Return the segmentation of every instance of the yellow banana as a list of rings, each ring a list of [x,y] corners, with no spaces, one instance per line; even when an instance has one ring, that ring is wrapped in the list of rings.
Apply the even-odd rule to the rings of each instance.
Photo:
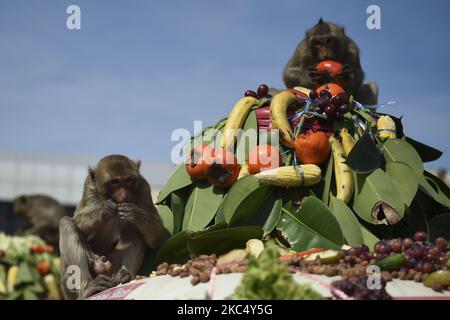
[[[342,144],[345,156],[346,158],[354,146],[356,143],[354,139],[349,133],[347,128],[342,128],[339,133],[342,140]]]
[[[383,115],[378,119],[377,123],[377,127],[379,134],[380,138],[388,139],[390,138],[394,139],[397,138],[396,131],[396,127],[395,123],[391,117],[389,116]]]
[[[333,156],[334,164],[334,171],[335,175],[336,187],[337,192],[336,197],[346,203],[350,201],[353,195],[354,189],[354,185],[352,173],[351,168],[345,163],[344,150],[341,144],[335,137],[331,136],[329,140]]]
[[[248,169],[248,165],[247,161],[245,162],[243,162],[245,163],[241,165],[241,170],[240,168],[239,174],[237,179],[239,180],[239,179],[244,177],[250,175],[250,173]]]
[[[294,87],[293,89],[301,92],[307,95],[308,97],[311,91],[312,91],[311,89],[300,86],[296,86],[298,87]]]
[[[258,99],[249,96],[240,99],[235,105],[231,111],[226,121],[221,138],[221,142],[220,144],[223,149],[227,149],[234,145],[236,138],[236,131],[242,127],[246,119],[248,114],[251,110],[252,106],[258,102]]]
[[[293,93],[286,91],[282,91],[274,96],[271,103],[270,108],[270,116],[272,124],[272,128],[279,130],[279,137],[282,144],[290,148],[294,148],[294,142],[295,138],[287,118],[287,110],[289,106],[293,103],[297,101],[297,97]]]

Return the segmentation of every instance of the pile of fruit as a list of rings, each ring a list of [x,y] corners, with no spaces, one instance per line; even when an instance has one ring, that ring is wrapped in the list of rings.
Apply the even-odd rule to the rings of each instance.
[[[409,238],[418,230],[426,230],[431,242],[440,237],[450,238],[450,190],[446,184],[424,169],[424,163],[440,158],[441,152],[406,136],[400,119],[377,111],[375,106],[362,106],[337,83],[329,83],[314,90],[299,87],[282,91],[271,96],[266,85],[260,85],[257,91],[248,90],[232,109],[228,117],[205,129],[186,146],[186,163],[178,165],[158,196],[158,210],[163,220],[167,238],[158,254],[157,261],[171,263],[202,255],[221,254],[237,248],[244,248],[248,239],[272,239],[294,251],[301,252],[315,247],[338,250],[344,245],[373,247],[380,239]],[[335,62],[321,68],[336,68]]]
[[[41,299],[50,299],[57,300],[61,299],[59,288],[59,258],[54,256],[54,248],[35,236],[16,237],[10,236],[0,233],[0,300],[5,299],[24,299],[28,300]]]

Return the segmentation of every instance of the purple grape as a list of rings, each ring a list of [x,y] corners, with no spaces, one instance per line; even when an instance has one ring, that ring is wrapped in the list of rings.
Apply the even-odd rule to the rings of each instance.
[[[338,109],[341,114],[345,114],[349,112],[350,110],[350,106],[347,104],[343,104],[341,105],[340,105]]]
[[[426,232],[422,231],[418,231],[413,235],[413,239],[416,241],[423,242],[427,240],[428,236]]]
[[[415,266],[416,266],[418,262],[417,260],[412,258],[408,258],[406,261],[406,267],[410,269],[415,268]]]
[[[411,258],[417,259],[418,257],[419,259],[422,254],[422,250],[417,247],[410,247],[406,252],[407,256]]]
[[[411,248],[413,244],[413,240],[409,238],[407,238],[403,240],[403,251],[406,251],[407,249]]]
[[[391,247],[393,251],[393,252],[400,253],[402,250],[403,244],[401,239],[395,239],[391,241]]]
[[[447,243],[446,239],[442,237],[439,237],[435,239],[435,244],[441,248],[442,249],[444,249],[446,247]]]
[[[329,91],[329,90],[324,89],[320,91],[319,96],[322,97],[327,97],[329,99],[333,98],[332,97],[330,92]]]
[[[319,96],[315,90],[312,90],[309,94],[309,98],[312,100],[316,100]]]
[[[268,87],[266,84],[262,84],[258,87],[257,92],[257,94],[260,99],[266,97],[268,93],[269,88]]]
[[[329,117],[334,117],[336,115],[336,111],[337,111],[335,106],[333,104],[329,104],[325,107],[324,111],[328,118]]]
[[[255,91],[251,90],[247,90],[244,95],[246,97],[251,97],[258,98],[257,93]]]
[[[421,267],[421,270],[420,271],[424,273],[431,273],[434,269],[434,267],[432,263],[430,262],[424,262]]]

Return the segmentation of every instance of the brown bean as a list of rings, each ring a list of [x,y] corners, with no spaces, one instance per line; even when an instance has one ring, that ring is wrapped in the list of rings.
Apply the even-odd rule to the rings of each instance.
[[[166,263],[163,263],[157,266],[157,271],[163,269],[167,269],[169,268],[169,264],[165,262]]]
[[[210,274],[206,272],[202,272],[204,273],[201,273],[199,277],[200,281],[200,282],[204,283],[208,282],[210,278]]]
[[[191,278],[191,283],[192,285],[196,285],[200,282],[200,278],[199,276],[195,276]]]

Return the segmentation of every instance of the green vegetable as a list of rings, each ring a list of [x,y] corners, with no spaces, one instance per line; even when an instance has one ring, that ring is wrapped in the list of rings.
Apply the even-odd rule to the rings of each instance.
[[[431,273],[428,277],[425,278],[424,282],[423,282],[425,286],[430,287],[434,285],[438,285],[449,286],[450,284],[450,270],[442,270]]]
[[[405,256],[401,253],[399,253],[387,257],[375,263],[375,264],[379,266],[382,271],[391,271],[398,270],[406,264],[406,260]]]
[[[275,244],[271,243],[261,254],[258,259],[252,257],[250,260],[240,285],[236,288],[234,294],[230,297],[234,299],[259,300],[317,300],[323,297],[308,285],[300,285],[295,282],[288,270],[287,265],[278,263],[278,252]]]

